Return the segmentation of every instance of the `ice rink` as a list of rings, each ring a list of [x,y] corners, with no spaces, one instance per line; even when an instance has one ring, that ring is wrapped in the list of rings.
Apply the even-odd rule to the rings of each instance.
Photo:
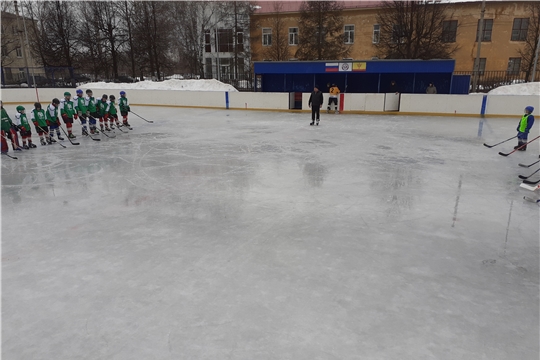
[[[505,158],[496,153],[513,149],[514,141],[489,149],[482,142],[495,143],[515,134],[521,108],[513,119],[485,119],[479,139],[479,118],[466,118],[321,114],[321,126],[309,126],[310,114],[252,111],[133,107],[137,113],[156,122],[151,125],[132,115],[129,120],[135,130],[100,142],[80,138],[80,126],[75,127],[81,146],[46,146],[16,154],[18,161],[2,156],[2,358],[6,360],[139,359],[303,359],[398,359],[537,360],[539,356],[539,207],[522,199],[538,194],[519,188],[518,174],[528,175],[538,168],[517,167],[538,160],[538,144]]]

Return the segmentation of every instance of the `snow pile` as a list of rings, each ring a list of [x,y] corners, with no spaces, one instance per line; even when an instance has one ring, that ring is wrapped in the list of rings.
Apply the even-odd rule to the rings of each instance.
[[[488,92],[491,95],[540,95],[540,82],[531,82],[529,83],[524,83],[504,86],[498,87]]]
[[[100,82],[86,83],[80,87],[92,89],[92,88],[99,89],[118,89],[125,90],[133,89],[166,90],[197,91],[225,91],[234,92],[238,91],[232,85],[226,84],[214,79],[204,80],[183,80],[172,79],[159,82],[151,81],[144,81],[133,83],[112,83]]]

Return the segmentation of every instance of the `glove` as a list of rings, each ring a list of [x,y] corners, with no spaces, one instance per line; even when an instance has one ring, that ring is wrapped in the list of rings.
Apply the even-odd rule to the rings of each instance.
[[[33,123],[37,129],[38,125],[39,126],[37,121],[34,121]]]
[[[76,113],[73,115],[74,119],[78,119],[78,114]]]
[[[127,106],[127,112],[130,112],[130,106]]]
[[[46,120],[47,127],[48,126],[52,125],[51,124],[49,120]]]
[[[26,131],[25,127],[23,125],[19,125],[19,130],[23,132]]]
[[[65,122],[68,118],[67,113],[66,115],[65,113],[61,115]],[[59,119],[57,119],[59,123],[60,123]]]
[[[17,132],[19,129],[17,125],[13,124],[12,123],[11,127],[13,131]]]

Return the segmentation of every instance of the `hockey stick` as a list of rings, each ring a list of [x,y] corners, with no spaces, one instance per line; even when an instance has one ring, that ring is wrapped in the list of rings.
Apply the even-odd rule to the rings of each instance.
[[[132,111],[129,111],[132,113],[145,121],[149,123],[154,123],[154,121],[151,121],[144,118],[136,113]]]
[[[50,134],[38,125],[37,126],[40,130],[41,128],[41,131],[47,134]],[[57,143],[63,147],[64,148],[65,148],[67,147],[59,142],[55,142]],[[49,136],[50,138],[50,135]]]
[[[13,146],[14,145],[16,144],[10,139],[3,135],[0,135],[7,141],[11,141]],[[23,148],[18,145],[16,145],[18,149],[20,149],[22,152]]]
[[[524,200],[531,202],[536,203],[540,202],[540,199],[536,200],[532,198],[525,196],[524,195]]]
[[[540,167],[539,169],[535,171],[531,174],[528,176],[519,175],[519,178],[522,179],[527,179],[539,171],[540,171]]]
[[[536,164],[540,162],[540,160],[537,161],[529,165],[525,165],[520,163],[521,164],[517,164],[521,167],[525,167],[527,168],[531,167],[531,166]]]
[[[506,142],[511,140],[517,137],[517,136],[517,135],[510,138],[496,144],[492,145],[487,145],[485,142],[483,145],[489,148],[491,148]]]
[[[523,144],[515,149],[511,152],[509,153],[505,153],[499,152],[499,155],[507,157],[505,156],[507,156],[515,152],[520,150],[520,149],[524,147],[528,144],[538,139],[540,136],[537,136],[537,137],[528,142],[524,144]]]
[[[83,125],[83,130],[86,134],[87,135],[93,140],[96,141],[101,141],[101,139],[96,138],[92,137],[90,133],[85,128],[82,123],[80,119],[77,119],[81,125],[82,127]]]
[[[89,115],[88,116],[89,118],[96,122],[96,127],[95,131],[99,132],[97,133],[101,133],[103,134],[109,138],[115,138],[116,136],[113,131],[114,136],[110,136],[103,131],[104,130],[98,130],[97,127],[98,120],[93,117]],[[103,126],[103,124],[100,125]]]
[[[72,145],[79,145],[81,144],[77,142],[73,142],[69,136],[63,128],[64,127],[60,126],[59,127],[64,133]]]
[[[10,155],[6,153],[2,152],[2,154],[7,156],[8,157],[12,159],[17,159],[19,158]]]
[[[123,125],[117,125],[117,129],[120,131],[124,133],[128,133],[129,132],[122,130],[120,127]]]
[[[533,185],[540,183],[540,180],[536,181],[523,180],[523,183]]]
[[[532,191],[536,191],[536,190],[540,189],[540,185],[533,186],[526,184],[524,182],[520,184],[520,188],[521,187],[528,190]]]

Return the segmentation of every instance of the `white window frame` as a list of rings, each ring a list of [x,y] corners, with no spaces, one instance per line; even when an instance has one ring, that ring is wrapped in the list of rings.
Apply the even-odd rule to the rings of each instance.
[[[265,46],[271,46],[272,44],[272,28],[262,28],[262,45]],[[265,32],[266,30],[266,34]]]
[[[299,42],[299,28],[297,27],[289,27],[288,29],[289,33],[288,44],[291,46],[298,46]],[[296,30],[295,32],[290,30]]]
[[[378,44],[380,41],[380,24],[374,24],[373,26],[372,43],[374,44]]]
[[[344,33],[345,37],[344,42],[346,44],[354,44],[355,30],[355,25],[353,24],[348,24],[344,25]],[[347,30],[347,27],[352,27],[352,31],[351,29]],[[350,34],[352,34],[352,40],[351,42],[351,38]]]

